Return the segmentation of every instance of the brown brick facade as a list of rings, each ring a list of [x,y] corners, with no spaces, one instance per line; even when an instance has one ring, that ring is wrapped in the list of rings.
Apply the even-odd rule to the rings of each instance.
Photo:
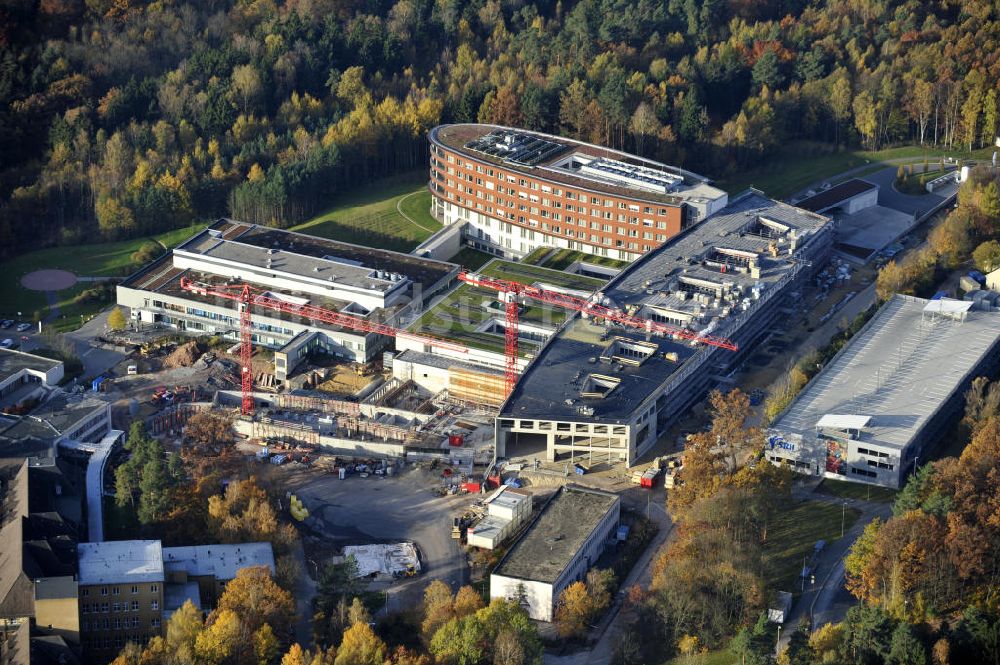
[[[432,138],[429,187],[434,197],[523,229],[568,242],[630,254],[634,258],[657,247],[680,232],[685,223],[683,205],[651,201],[594,191],[490,163],[437,143]],[[584,251],[598,253],[579,246]]]

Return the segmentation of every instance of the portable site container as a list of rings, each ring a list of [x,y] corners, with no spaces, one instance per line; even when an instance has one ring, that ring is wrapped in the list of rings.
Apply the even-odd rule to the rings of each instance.
[[[652,488],[655,484],[656,479],[658,475],[658,469],[651,468],[642,474],[640,486],[644,488]]]

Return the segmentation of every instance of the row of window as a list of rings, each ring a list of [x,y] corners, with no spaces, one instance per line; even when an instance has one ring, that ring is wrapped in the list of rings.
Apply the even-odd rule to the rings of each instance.
[[[81,621],[81,631],[85,633],[90,630],[96,631],[101,630],[123,630],[136,629],[140,628],[140,617],[131,617],[133,618],[95,619],[91,621],[85,619]],[[150,621],[150,627],[156,629],[161,626],[161,622],[160,618],[152,618]]]
[[[128,635],[118,635],[113,638],[109,637],[89,639],[84,640],[83,645],[86,650],[117,649],[122,649],[126,642],[137,642],[141,644],[147,642],[151,639],[152,635],[144,634],[130,634]]]
[[[104,586],[100,588],[99,592],[101,596],[106,596],[110,595],[117,596],[121,595],[121,586]],[[80,593],[81,597],[88,597],[90,594],[90,588],[83,587]],[[137,585],[132,585],[129,591],[133,594],[138,594],[141,588]],[[153,584],[149,588],[151,593],[158,593],[158,584]]]
[[[207,311],[198,308],[188,307],[185,312],[189,315],[216,321],[220,321],[229,325],[236,325],[237,321],[234,317]],[[288,335],[293,335],[293,330],[278,326],[256,322],[252,322],[252,327],[257,330],[274,333]]]
[[[858,454],[873,456],[873,457],[888,458],[889,454],[885,452],[864,448],[859,447],[857,450]]]
[[[855,467],[851,467],[851,472],[856,475],[873,478],[877,477],[877,473],[873,471],[868,470]]]
[[[550,212],[544,208],[563,209],[563,204],[558,201],[519,194],[517,198],[545,207],[531,206],[508,199],[493,195],[488,192],[447,179],[446,184],[451,188],[502,207],[524,211],[529,210],[534,214],[559,220],[562,214],[556,212]],[[615,214],[609,210],[603,211],[594,208],[589,208],[572,204],[565,204],[566,211],[610,220],[614,219],[623,223],[638,224],[640,219],[637,215]],[[628,205],[621,201],[619,209],[639,213],[639,206]],[[667,208],[659,208],[656,214],[662,217],[667,215]],[[652,225],[655,220],[648,218],[642,218],[643,223],[648,226]],[[642,212],[649,215],[653,214],[652,208],[646,207]],[[500,193],[504,193],[503,188],[498,188]],[[506,192],[512,195],[515,192]],[[610,204],[610,200],[605,203]]]
[[[466,162],[461,158],[448,154],[447,161],[459,168],[463,167],[485,176],[497,178],[496,191],[527,196],[531,195],[504,187],[501,183],[515,184],[521,187],[555,196],[564,196],[563,190],[531,180],[500,171],[496,172],[491,168],[470,161]],[[564,198],[594,205],[602,205],[609,208],[615,207],[615,201],[596,196],[566,190]],[[485,184],[482,178],[474,178],[471,174],[458,172],[455,167],[444,167],[448,174],[482,186]],[[432,158],[431,163],[433,176],[440,180],[442,175],[437,169],[443,167],[440,161]],[[619,201],[617,207],[638,212],[641,207],[636,204],[629,204]],[[657,215],[667,215],[667,208],[657,208]],[[643,206],[643,213],[652,214],[653,207]]]
[[[556,422],[555,427],[556,431],[577,431],[588,432],[596,434],[610,434],[623,435],[627,434],[627,426],[590,425],[579,423],[572,423]],[[535,429],[535,425],[536,421],[527,420],[517,421],[517,426],[523,429]],[[543,431],[552,430],[553,421],[538,421],[538,429]],[[500,421],[501,428],[511,428],[515,427],[515,420],[505,420]]]
[[[594,245],[602,244],[609,247],[626,248],[625,241],[608,236],[602,237],[595,234],[589,235],[582,231],[577,232],[567,227],[564,231],[566,237],[575,237],[583,240],[587,240]],[[502,211],[496,212],[490,207],[475,203],[475,209],[487,214],[515,219],[514,215],[506,215]],[[631,250],[647,252],[654,249],[654,245],[648,244],[628,243],[627,247]],[[665,242],[668,236],[664,234],[652,234],[648,232],[643,232],[643,240]],[[455,196],[452,192],[448,192],[447,197],[455,202],[457,206],[463,207],[463,198]],[[527,220],[523,217],[517,217],[516,221],[522,224],[528,223],[533,226],[538,226],[537,221]],[[638,238],[638,230],[628,230],[628,236]],[[552,233],[559,234],[563,231],[558,227],[553,227]],[[621,234],[625,234],[626,230],[617,230]],[[522,231],[528,230],[522,227]]]
[[[109,602],[95,603],[81,603],[81,614],[95,613],[122,612],[135,612],[140,610],[140,604],[138,600],[134,600],[130,602],[126,601],[110,603]],[[152,600],[150,609],[155,611],[159,609],[158,600]]]

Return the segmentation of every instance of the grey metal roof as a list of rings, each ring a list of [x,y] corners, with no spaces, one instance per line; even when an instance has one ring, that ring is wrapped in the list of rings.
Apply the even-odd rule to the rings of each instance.
[[[878,185],[859,178],[853,178],[812,196],[798,201],[796,205],[807,210],[818,212],[828,209],[860,194],[874,189],[878,189]]]
[[[238,571],[244,568],[259,566],[266,566],[273,574],[275,567],[272,544],[265,542],[233,544],[216,544],[196,546],[166,547],[162,549],[163,565],[166,572],[184,571],[193,576],[212,576],[219,580],[229,580],[235,578]]]
[[[776,432],[813,438],[819,419],[828,414],[851,414],[871,416],[871,421],[861,434],[861,441],[897,449],[905,448],[932,416],[962,384],[987,353],[996,348],[1000,337],[1000,312],[975,311],[953,317],[924,312],[927,300],[896,294],[876,315],[806,387],[770,428]]]
[[[222,238],[213,230],[206,230],[180,247],[174,252],[198,255],[210,260],[217,260],[236,263],[263,272],[283,273],[322,286],[346,285],[354,288],[383,293],[391,291],[399,285],[400,281],[386,278],[387,272],[378,267],[340,260],[336,257],[327,258],[311,256],[288,250],[288,244],[277,247],[265,247]]]
[[[396,360],[405,361],[437,368],[445,370],[452,368],[458,368],[479,373],[486,374],[502,375],[503,371],[497,368],[492,368],[481,365],[466,362],[443,356],[436,354],[420,352],[408,349],[401,352],[396,356]]]

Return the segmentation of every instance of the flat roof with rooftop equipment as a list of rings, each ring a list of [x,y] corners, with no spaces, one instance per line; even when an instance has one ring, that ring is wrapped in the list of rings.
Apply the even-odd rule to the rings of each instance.
[[[82,543],[78,544],[79,574],[79,584],[83,586],[101,584],[144,582],[162,582],[164,578],[164,568],[161,542],[157,540],[128,540]]]
[[[802,265],[795,252],[829,224],[829,219],[752,193],[734,201],[721,212],[628,267],[601,290],[600,297],[613,306],[653,320],[677,324],[708,334],[736,337],[750,307]],[[687,360],[703,350],[691,344],[622,327],[611,327],[575,316],[539,352],[503,408],[501,417],[575,419],[582,415],[595,421],[624,422],[651,392],[684,367]]]
[[[714,200],[727,196],[724,191],[711,185],[709,179],[689,171],[605,147],[532,131],[491,125],[471,124],[438,125],[429,132],[429,140],[493,164],[502,165],[554,181],[593,191],[676,205],[694,199]]]

